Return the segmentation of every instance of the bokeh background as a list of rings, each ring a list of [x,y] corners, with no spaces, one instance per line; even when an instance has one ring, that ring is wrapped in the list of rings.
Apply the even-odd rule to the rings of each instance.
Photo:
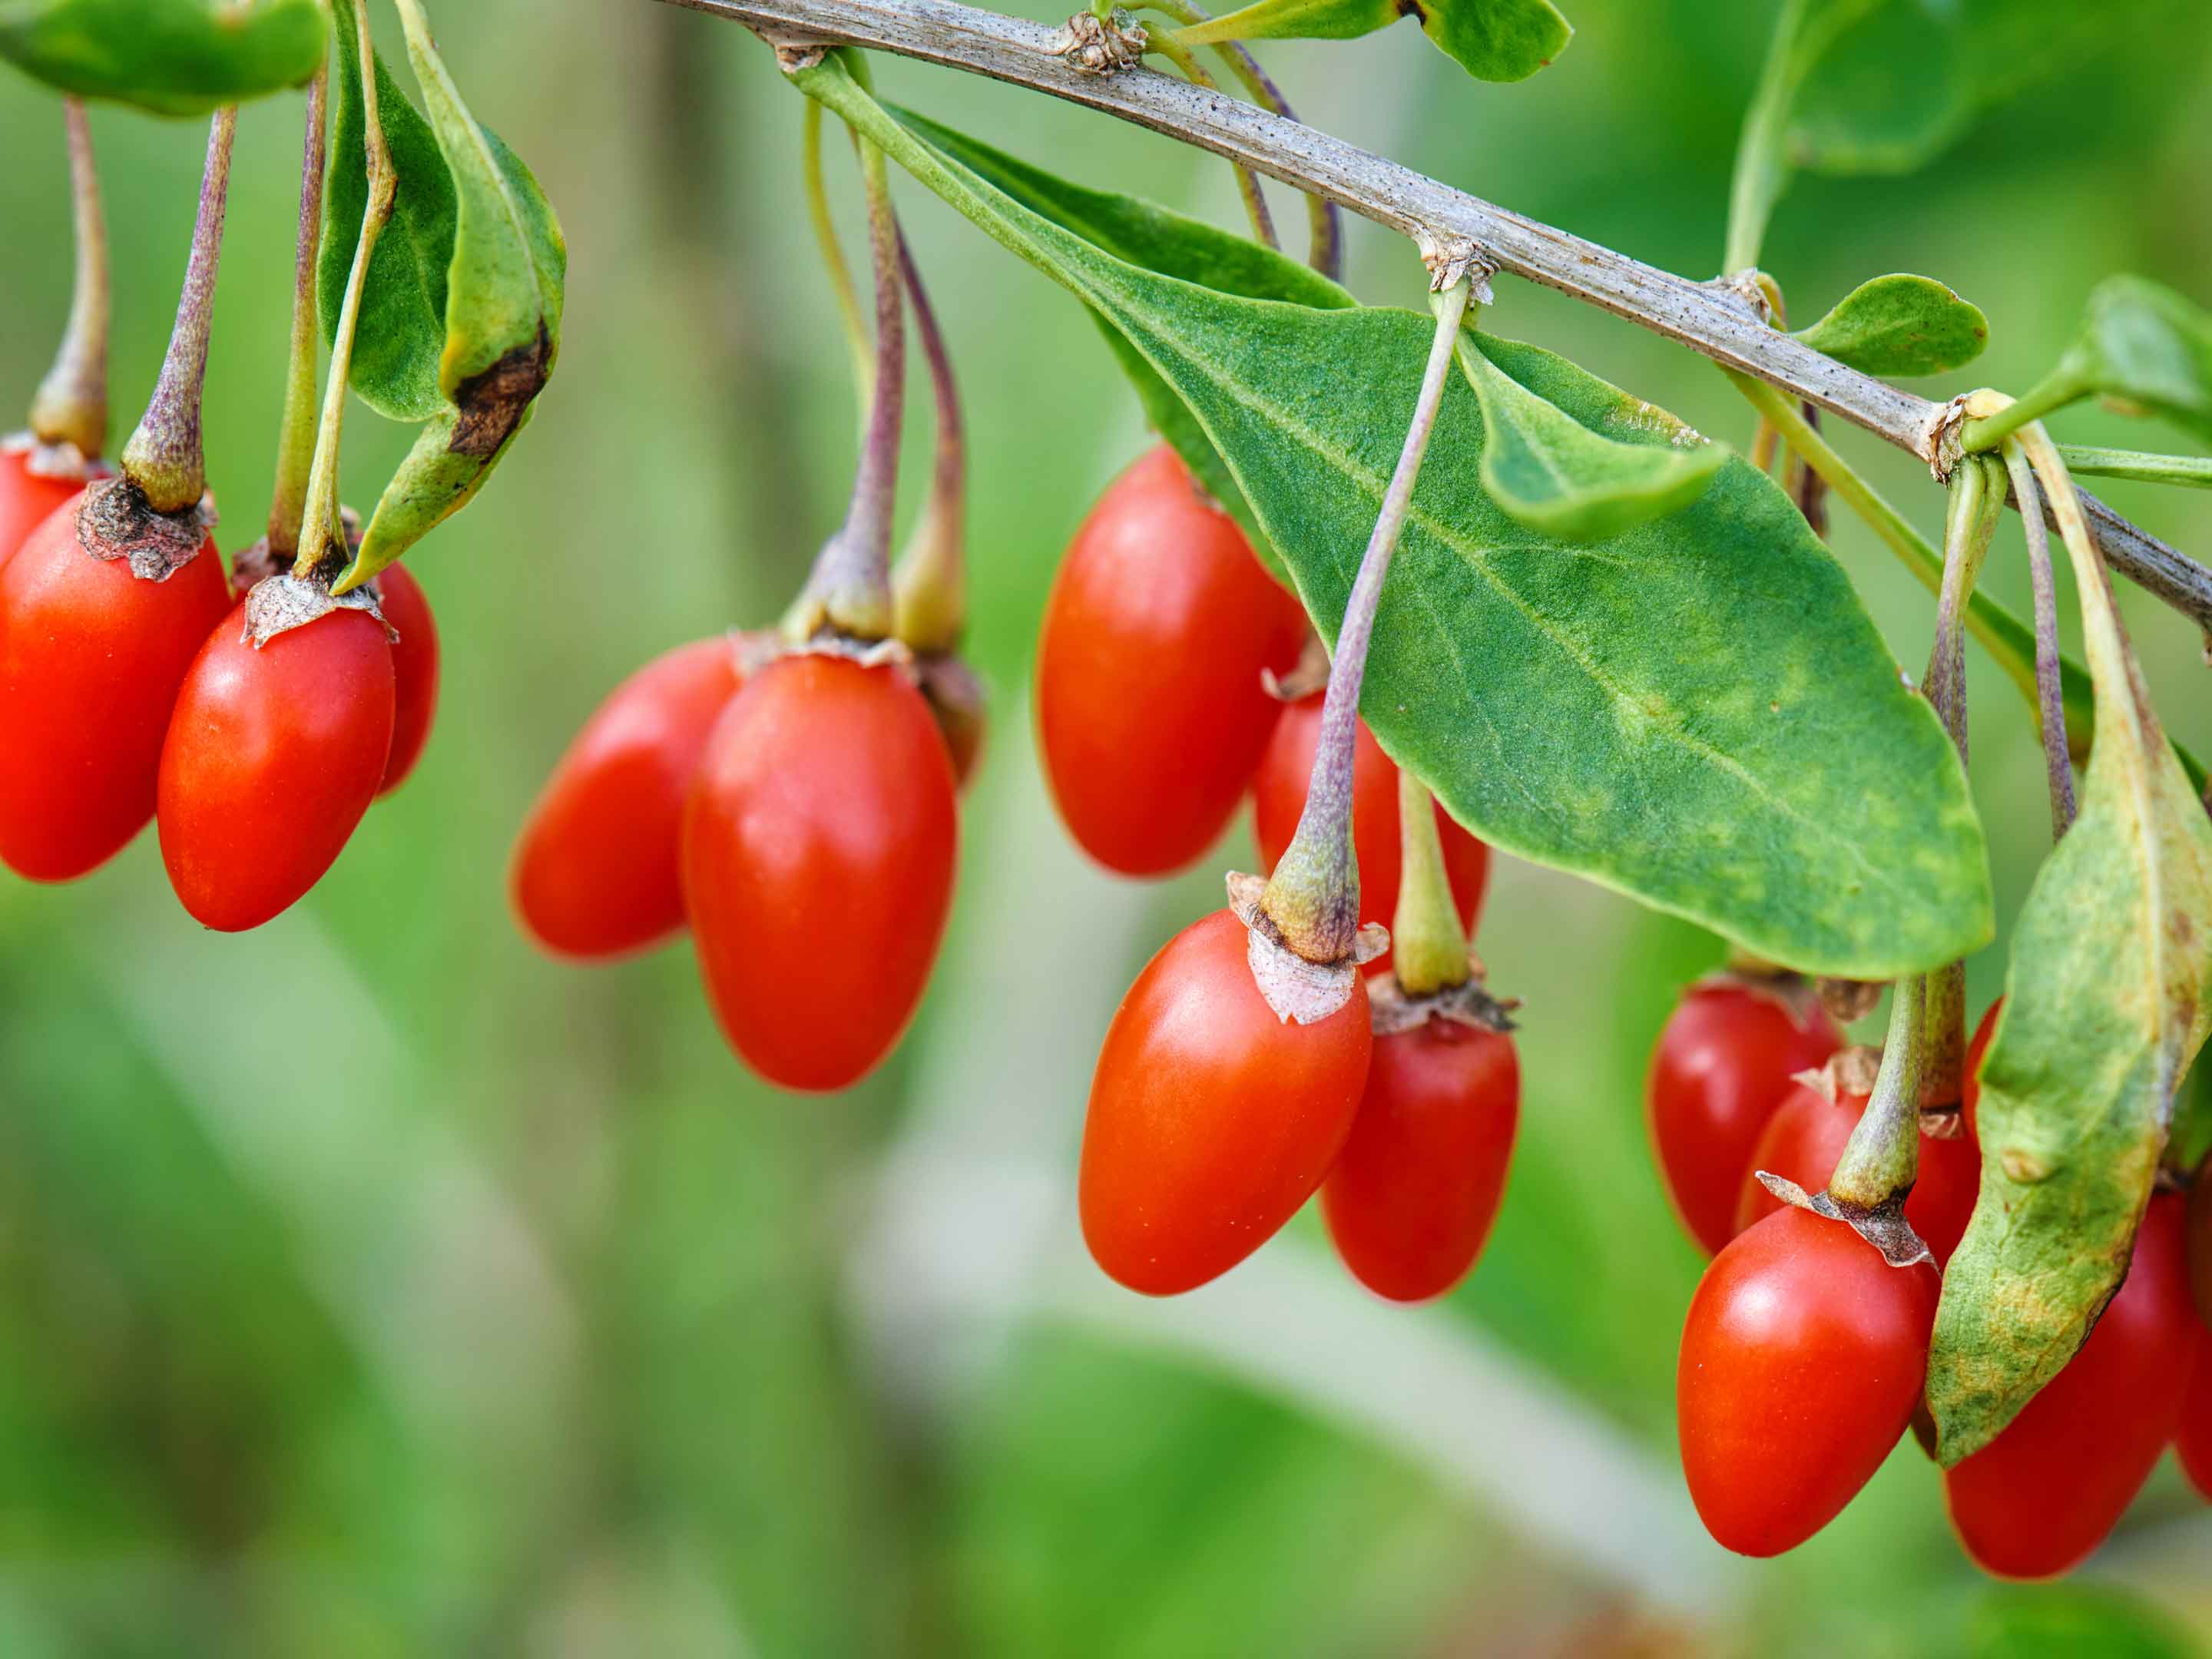
[[[787,1097],[751,1081],[718,1041],[683,946],[596,972],[537,957],[507,915],[506,850],[539,781],[600,696],[652,653],[775,612],[841,513],[854,442],[842,351],[806,230],[795,165],[799,111],[764,50],[737,27],[636,0],[447,0],[441,44],[477,111],[529,158],[564,218],[573,258],[563,356],[534,427],[477,505],[413,554],[446,638],[446,699],[427,762],[295,912],[241,939],[202,933],[169,898],[150,836],[82,885],[0,884],[0,1654],[75,1655],[1022,1656],[2193,1653],[2212,1631],[2212,1520],[2165,1468],[2108,1549],[2062,1589],[1992,1587],[1949,1540],[1935,1471],[1908,1442],[1844,1517],[1792,1557],[1753,1565],[1710,1544],[1680,1490],[1671,1431],[1674,1346],[1700,1261],[1669,1218],[1643,1138],[1642,1062],[1680,986],[1719,958],[1716,940],[1574,880],[1502,860],[1480,942],[1499,988],[1524,996],[1525,1127],[1501,1223],[1477,1273],[1441,1305],[1396,1310],[1352,1286],[1308,1217],[1213,1288],[1169,1304],[1118,1291],[1083,1256],[1072,1207],[1075,1151],[1092,1055],[1119,994],[1146,955],[1252,861],[1244,827],[1187,879],[1137,886],[1090,869],[1058,830],[1033,757],[1025,690],[1037,617],[1059,554],[1093,495],[1146,441],[1133,403],[1074,302],[902,179],[912,234],[957,349],[973,430],[974,656],[995,699],[986,763],[964,808],[962,890],[933,991],[895,1063],[845,1097]],[[1906,179],[1802,180],[1781,208],[1765,260],[1809,317],[1869,275],[1907,269],[1947,279],[1990,313],[1991,349],[1954,384],[2027,385],[2056,356],[2097,276],[2127,268],[2212,301],[2212,66],[2202,33],[2151,33],[1978,124],[1941,165]],[[1575,0],[1573,47],[1530,84],[1479,87],[1407,29],[1267,54],[1308,119],[1498,200],[1692,276],[1718,264],[1730,151],[1773,10],[1759,0]],[[257,534],[271,476],[296,194],[297,98],[245,112],[216,325],[206,429],[226,550]],[[151,386],[180,275],[204,137],[198,125],[96,112],[117,259],[116,442]],[[1166,142],[1032,94],[886,61],[893,94],[1035,161],[1234,222],[1226,169]],[[69,248],[58,104],[15,76],[0,82],[0,406],[26,403],[65,311]],[[1747,412],[1708,365],[1626,325],[1509,280],[1492,319],[1741,443]],[[2038,750],[2016,696],[1977,653],[1974,778],[2008,916],[2048,840]],[[2175,733],[2212,753],[2205,668],[2188,628],[2130,592],[2128,613]],[[1839,514],[1834,544],[1903,660],[1925,658],[1931,602],[1857,524]],[[2212,549],[2212,499],[2112,485],[2108,496],[2200,556]],[[369,505],[409,435],[357,406],[347,434],[349,499]],[[1375,302],[1410,302],[1411,252],[1359,226],[1352,280]],[[1917,465],[1853,434],[1848,449],[1932,532],[1941,502]],[[2061,427],[2078,441],[2173,441],[2088,410]],[[2009,532],[1985,580],[2024,611],[2025,562]],[[2003,939],[1969,965],[1977,1010],[2002,981]],[[832,152],[855,254],[850,167]]]

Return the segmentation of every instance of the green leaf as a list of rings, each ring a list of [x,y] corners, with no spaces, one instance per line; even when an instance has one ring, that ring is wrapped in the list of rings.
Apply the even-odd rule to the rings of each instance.
[[[2140,406],[2212,443],[2212,316],[2172,290],[2140,277],[2123,275],[2107,278],[2091,292],[2083,335],[2064,358],[2056,378],[2078,389]]]
[[[196,116],[301,84],[312,77],[324,54],[326,24],[315,0],[20,0],[0,7],[0,54],[36,78],[68,94],[125,103],[162,115]]]
[[[1357,302],[1341,286],[1309,268],[1252,240],[1128,196],[1079,186],[905,109],[885,106],[893,118],[1036,215],[1074,230],[1094,245],[1132,264],[1227,293],[1329,308],[1347,307]],[[1287,584],[1288,577],[1230,471],[1187,406],[1105,316],[1093,309],[1091,314],[1130,381],[1152,425],[1177,452],[1200,483],[1239,524],[1262,562]]]
[[[374,248],[362,299],[349,383],[370,407],[390,418],[411,422],[428,420],[446,406],[438,380],[444,345],[447,277],[459,212],[453,178],[430,126],[397,84],[379,54],[375,63],[380,121],[398,179],[392,216]],[[336,51],[330,95],[332,109],[331,154],[319,258],[319,306],[326,343],[334,338],[368,199],[365,129],[354,0],[336,0]]]
[[[1988,331],[1984,314],[1944,284],[1925,277],[1899,274],[1876,277],[1856,289],[1816,323],[1796,334],[1796,338],[1850,368],[1872,375],[1901,377],[1934,374],[1954,370],[1978,356],[1987,343]]]
[[[1480,81],[1516,82],[1547,66],[1569,43],[1573,29],[1549,0],[1258,0],[1237,10],[1179,31],[1177,38],[1188,46],[1259,39],[1346,40],[1366,35],[1412,14],[1432,42]]]
[[[1429,784],[1458,819],[1507,851],[1577,873],[1694,919],[1773,959],[1853,977],[1882,977],[1932,965],[1977,947],[1992,931],[1985,854],[1956,759],[1930,709],[1910,690],[1841,572],[1779,490],[1738,459],[1726,461],[1695,504],[1593,547],[1534,534],[1492,503],[1481,488],[1482,422],[1473,397],[1447,394],[1375,636],[1364,711],[1386,750]],[[1430,319],[1399,310],[1324,309],[1226,295],[1127,264],[1018,203],[890,118],[830,59],[795,78],[985,230],[1106,315],[1186,404],[1231,468],[1325,632],[1334,629],[1399,447],[1433,330]],[[1595,433],[1671,450],[1680,423],[1545,352],[1498,343],[1518,382]]]
[[[2212,1023],[2212,823],[2162,731],[2118,621],[2107,575],[2070,540],[2096,701],[2094,733],[2078,819],[2038,872],[2013,939],[2004,1011],[1983,1068],[1978,1121],[1984,1161],[1979,1200],[1967,1235],[1948,1266],[1931,1349],[1927,1395],[1946,1467],[1985,1446],[2075,1354],[2124,1276],[2172,1121],[2174,1094]]]
[[[1701,495],[1731,452],[1678,422],[1668,445],[1616,441],[1581,424],[1523,386],[1512,374],[1513,364],[1528,362],[1526,347],[1471,332],[1462,335],[1457,358],[1478,396],[1485,432],[1480,477],[1491,499],[1515,520],[1541,534],[1575,543],[1604,540],[1686,507]]]
[[[473,497],[526,422],[556,361],[564,295],[566,251],[556,216],[527,167],[497,137],[472,118],[412,5],[403,8],[410,63],[424,96],[427,118],[416,113],[377,63],[380,117],[401,179],[395,215],[372,255],[352,382],[380,412],[428,422],[371,516],[358,556],[335,587],[341,592],[370,578]],[[331,333],[359,229],[365,137],[356,84],[341,102],[320,271],[325,332]],[[351,29],[351,0],[337,0],[342,42]],[[358,54],[343,50],[344,82],[358,82]],[[342,202],[336,181],[346,177],[354,199]]]

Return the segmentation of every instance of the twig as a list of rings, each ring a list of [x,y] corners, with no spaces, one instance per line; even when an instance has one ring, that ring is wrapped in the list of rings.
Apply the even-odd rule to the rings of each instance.
[[[1085,75],[1053,52],[1054,27],[944,0],[664,0],[792,40],[848,44],[886,52],[1029,88],[1103,112],[1238,161],[1299,189],[1318,193],[1410,238],[1454,236],[1472,240],[1497,268],[1572,295],[1790,392],[1926,460],[1932,458],[1938,419],[1948,408],[1853,370],[1774,330],[1728,282],[1686,280],[1466,193],[1307,126],[1238,100],[1141,68],[1109,75]],[[2114,568],[2212,633],[2212,573],[2086,495],[2081,499],[2099,544]]]

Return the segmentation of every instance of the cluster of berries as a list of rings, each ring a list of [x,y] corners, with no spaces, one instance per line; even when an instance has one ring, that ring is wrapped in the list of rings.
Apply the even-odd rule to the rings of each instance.
[[[1464,965],[1464,941],[1484,895],[1487,849],[1439,810],[1430,810],[1460,929],[1461,970],[1409,994],[1384,954],[1369,960],[1346,1000],[1319,1019],[1283,1018],[1255,981],[1248,915],[1221,909],[1184,928],[1141,971],[1106,1034],[1089,1101],[1079,1188],[1084,1235],[1100,1267],[1127,1288],[1159,1296],[1189,1291],[1234,1267],[1281,1228],[1316,1191],[1337,1250],[1358,1280],[1385,1297],[1412,1302],[1443,1294],[1470,1269],[1486,1238],[1501,1199],[1518,1120],[1518,1062],[1500,1010]],[[1185,868],[1212,846],[1249,793],[1262,858],[1272,871],[1292,842],[1321,741],[1322,696],[1294,682],[1311,641],[1304,609],[1263,570],[1244,535],[1164,445],[1144,455],[1103,493],[1074,538],[1048,599],[1036,657],[1035,704],[1044,765],[1063,820],[1083,850],[1114,872],[1153,877]],[[1362,923],[1379,921],[1401,884],[1400,774],[1363,725],[1357,731],[1351,811]]]
[[[1816,1193],[1828,1182],[1868,1101],[1870,1071],[1802,983],[1753,974],[1722,974],[1690,988],[1651,1055],[1646,1103],[1657,1164],[1685,1230],[1713,1256],[1687,1312],[1676,1382],[1680,1451],[1692,1497],[1711,1535],[1731,1550],[1765,1558],[1796,1547],[1841,1513],[1908,1430],[1930,1436],[1922,1400],[1942,1270],[1966,1233],[1980,1194],[1978,1073],[2002,1005],[1988,1009],[1967,1048],[1960,1101],[1922,1114],[1918,1174],[1904,1210],[1935,1261],[1899,1269],[1851,1227],[1782,1202],[1757,1177],[1762,1170]],[[1994,1440],[1943,1474],[1946,1509],[1963,1548],[1985,1571],[2013,1579],[2063,1574],[2089,1555],[2118,1523],[2170,1443],[2197,1491],[2212,1502],[2212,1169],[2192,1182],[2193,1201],[2177,1190],[2154,1193],[2139,1231],[2130,1270],[2080,1352]]]
[[[306,894],[331,866],[374,800],[397,787],[415,767],[428,736],[439,684],[439,642],[427,599],[410,574],[395,566],[372,584],[373,604],[286,606],[256,627],[288,586],[314,589],[249,556],[229,574],[198,512],[179,538],[176,521],[149,514],[125,477],[58,481],[30,470],[36,447],[21,443],[0,458],[0,859],[21,876],[48,883],[76,879],[106,863],[155,820],[171,884],[187,911],[208,927],[238,932],[265,923]]]

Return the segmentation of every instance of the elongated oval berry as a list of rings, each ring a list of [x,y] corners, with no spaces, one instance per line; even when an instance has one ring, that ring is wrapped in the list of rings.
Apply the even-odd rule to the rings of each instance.
[[[1755,1178],[1761,1170],[1787,1178],[1812,1194],[1824,1190],[1866,1105],[1868,1097],[1843,1091],[1832,1100],[1820,1089],[1797,1085],[1769,1121],[1753,1152],[1741,1187],[1736,1226],[1740,1232],[1786,1206]],[[1970,1135],[1932,1136],[1923,1133],[1919,1140],[1917,1176],[1905,1205],[1906,1219],[1927,1243],[1939,1267],[1947,1265],[1970,1223],[1979,1192],[1980,1150]]]
[[[866,666],[842,656],[805,653],[780,659],[748,681],[712,732],[686,806],[682,840],[684,895],[708,998],[732,1046],[761,1075],[787,1088],[824,1091],[850,1085],[877,1066],[900,1038],[921,1001],[950,908],[957,842],[956,785],[945,744],[925,700],[892,665]]]
[[[1520,1083],[1516,1050],[1510,1035],[1433,1018],[1418,1027],[1376,1037],[1365,1091],[1352,1132],[1322,1187],[1323,1217],[1339,1254],[1356,1278],[1376,1294],[1402,1303],[1425,1300],[1449,1291],[1473,1267],[1489,1234],[1502,1198],[1517,1128]]]
[[[173,889],[187,912],[210,929],[235,933],[265,924],[304,896],[331,867],[374,799],[385,774],[392,738],[395,703],[392,654],[382,624],[366,612],[341,608],[254,646],[242,602],[207,638],[179,694],[160,763],[158,819],[162,855]]]
[[[0,567],[3,567],[46,518],[73,500],[83,487],[82,482],[31,471],[29,449],[0,445]]]
[[[1139,459],[1103,493],[1071,544],[1045,610],[1036,668],[1036,717],[1045,769],[1061,816],[1077,842],[1097,861],[1124,875],[1159,875],[1189,865],[1218,839],[1249,784],[1280,708],[1261,682],[1263,668],[1285,673],[1297,662],[1307,629],[1303,608],[1264,572],[1237,525],[1204,497],[1173,450],[1161,444]]]
[[[1364,1091],[1372,1043],[1364,979],[1341,1009],[1311,1025],[1282,1021],[1260,993],[1249,964],[1247,928],[1225,908],[1186,927],[1142,970],[1112,1019],[1093,1078],[1082,1148],[1078,1196],[1085,1240],[1101,1269],[1128,1289],[1160,1297],[1194,1289],[1237,1265],[1281,1228],[1320,1186],[1349,1135]]]
[[[710,733],[741,686],[742,675],[732,641],[719,635],[671,650],[635,672],[602,702],[563,754],[523,825],[513,858],[509,885],[515,912],[527,933],[544,949],[561,956],[599,959],[642,949],[671,936],[684,925],[681,851],[683,810]]]
[[[2212,1503],[2212,1329],[2200,1324],[2194,1333],[2196,1354],[2175,1440],[2178,1460],[2192,1488],[2208,1503]]]
[[[2186,1209],[2185,1253],[2192,1296],[2201,1320],[2209,1328],[2212,1328],[2212,1152],[2208,1152],[2195,1171]]]
[[[2006,1578],[2034,1579],[2062,1574],[2085,1559],[2108,1535],[2148,1477],[2179,1424],[2197,1324],[2183,1279],[2181,1201],[2174,1194],[2154,1194],[2138,1235],[2130,1271],[2080,1351],[1989,1445],[1944,1474],[1946,1505],[1954,1530],[1969,1556],[1987,1571]]]
[[[1353,836],[1360,883],[1359,921],[1390,925],[1398,901],[1401,853],[1397,769],[1362,720],[1355,728]],[[1319,738],[1323,694],[1316,692],[1284,708],[1253,781],[1254,825],[1263,870],[1270,873],[1289,846],[1304,809]],[[1453,896],[1463,927],[1472,934],[1485,896],[1489,849],[1437,805],[1434,809]],[[1370,974],[1384,971],[1391,958],[1388,951],[1367,964]]]
[[[384,617],[398,637],[392,646],[395,678],[395,721],[391,750],[379,795],[389,794],[404,782],[418,762],[428,740],[436,709],[441,682],[440,641],[431,607],[418,581],[403,565],[388,567],[377,579]]]
[[[153,817],[163,742],[177,693],[198,652],[230,606],[227,578],[211,538],[165,581],[140,580],[125,559],[100,560],[83,551],[72,504],[45,520],[15,557],[0,568],[0,860],[22,876],[42,881],[71,880],[96,868],[127,844]]]
[[[1717,975],[1689,988],[1654,1047],[1646,1083],[1647,1121],[1656,1160],[1674,1210],[1689,1234],[1710,1253],[1720,1250],[1734,1235],[1741,1187],[1758,1137],[1794,1087],[1795,1074],[1822,1066],[1841,1044],[1841,1035],[1824,1011],[1808,1003],[1802,1017],[1781,999],[1729,975]]]
[[[1755,1558],[1778,1555],[1806,1541],[1843,1510],[1881,1465],[1909,1425],[1924,1384],[1928,1348],[1942,1281],[1929,1264],[1896,1269],[1848,1225],[1787,1206],[1730,1242],[1709,1266],[1689,1308],[1678,1364],[1677,1405],[1681,1454],[1691,1496],[1709,1532],[1723,1547]]]

